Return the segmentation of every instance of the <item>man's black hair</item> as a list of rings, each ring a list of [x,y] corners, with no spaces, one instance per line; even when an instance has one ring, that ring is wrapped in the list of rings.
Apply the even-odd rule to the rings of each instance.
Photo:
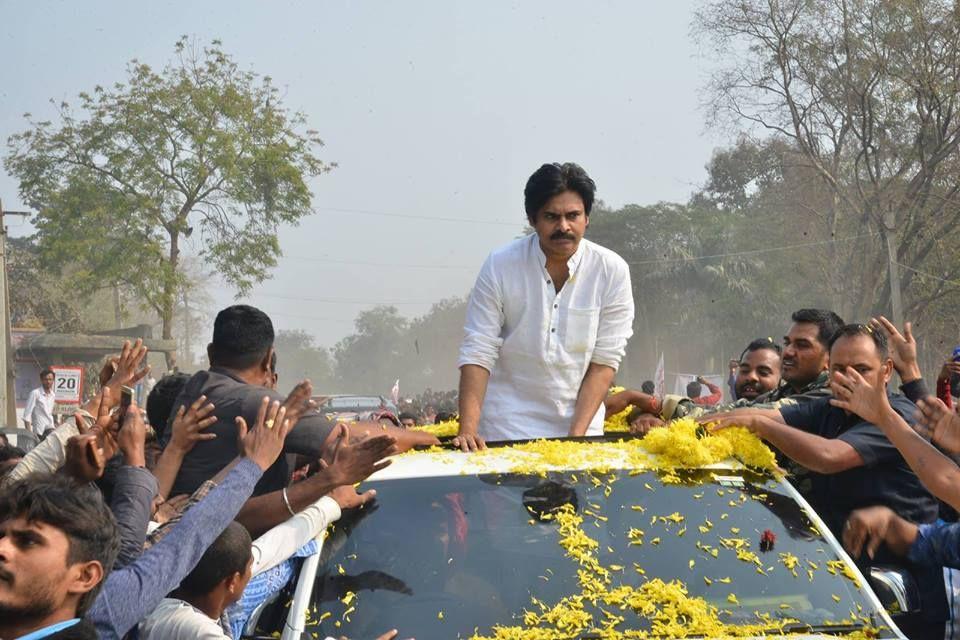
[[[26,452],[22,449],[18,447],[10,445],[0,446],[0,463],[2,463],[14,459],[21,459],[26,456]]]
[[[41,379],[48,375],[55,375],[53,370],[48,367],[49,368],[45,368],[40,372],[39,376]]]
[[[885,360],[889,356],[888,342],[886,336],[880,331],[875,330],[868,325],[860,324],[845,324],[836,331],[831,340],[829,345],[831,350],[835,343],[840,339],[845,337],[866,336],[870,337],[874,343],[881,360]]]
[[[408,412],[402,412],[398,415],[398,419],[402,422],[404,420],[412,420],[417,421],[417,416],[412,413]]]
[[[263,311],[248,305],[233,305],[220,311],[215,318],[211,348],[211,365],[237,369],[246,369],[255,365],[262,360],[274,343],[274,330],[271,320]]]
[[[702,390],[702,386],[699,381],[694,380],[687,384],[686,388],[687,396],[692,399],[700,397]]]
[[[162,378],[158,381],[148,395],[146,402],[146,411],[149,424],[159,431],[164,432],[170,416],[174,411],[173,404],[191,376],[184,373],[173,373]]]
[[[794,323],[803,323],[816,324],[818,327],[818,334],[817,339],[823,347],[829,348],[833,336],[840,328],[844,326],[844,321],[835,313],[829,310],[817,309],[800,309],[792,314],[791,318]]]
[[[243,573],[252,556],[252,540],[246,528],[237,522],[231,522],[206,550],[196,566],[181,582],[179,590],[185,596],[201,596],[209,593],[222,581],[236,573]]]
[[[596,185],[583,168],[574,163],[549,163],[543,165],[531,175],[527,182],[524,192],[526,213],[531,226],[535,223],[537,214],[544,205],[552,198],[566,191],[575,191],[583,201],[585,214],[589,216],[594,201]]]
[[[435,417],[434,424],[439,424],[443,422],[452,420],[456,418],[456,414],[451,412],[438,412]]]
[[[67,476],[59,474],[32,474],[5,487],[0,493],[0,521],[21,517],[30,522],[39,522],[61,530],[68,539],[67,565],[98,560],[103,567],[105,580],[113,566],[120,548],[120,537],[114,516],[95,487],[89,484],[79,484]],[[102,582],[81,597],[78,604],[77,617],[83,617],[102,586]]]
[[[754,340],[744,349],[739,358],[739,362],[742,362],[747,354],[756,351],[767,349],[775,352],[779,356],[783,355],[781,346],[770,338],[762,338]]]
[[[641,388],[642,392],[648,395],[654,395],[656,387],[654,381],[647,380],[642,383]]]

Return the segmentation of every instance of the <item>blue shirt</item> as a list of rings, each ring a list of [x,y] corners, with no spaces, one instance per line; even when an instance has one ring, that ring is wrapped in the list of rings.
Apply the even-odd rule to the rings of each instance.
[[[48,637],[62,630],[70,627],[80,622],[80,618],[74,618],[39,629],[29,633],[14,640],[37,640]]]
[[[917,537],[908,552],[908,559],[916,564],[923,565],[943,566],[953,568],[960,569],[960,523],[947,523],[940,521],[934,523],[919,525]]]
[[[883,504],[908,521],[922,523],[935,521],[938,513],[937,503],[907,464],[900,453],[878,427],[829,404],[829,398],[825,397],[795,405],[781,406],[779,410],[786,424],[824,438],[845,441],[860,455],[864,465],[833,474],[807,473],[795,483],[837,538],[842,536],[842,528],[851,511],[859,508]],[[909,424],[913,424],[916,406],[901,395],[890,395],[889,400],[893,409]]]

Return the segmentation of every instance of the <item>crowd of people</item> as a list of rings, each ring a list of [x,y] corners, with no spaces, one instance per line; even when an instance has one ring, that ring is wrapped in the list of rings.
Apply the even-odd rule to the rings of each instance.
[[[147,375],[143,342],[125,343],[120,354],[110,360],[101,375],[101,391],[28,453],[5,445],[0,456],[0,638],[123,638],[134,632],[139,638],[238,638],[253,609],[279,590],[292,574],[295,558],[309,553],[315,538],[346,510],[359,509],[375,497],[373,492],[358,493],[353,486],[389,463],[389,456],[414,446],[437,443],[429,434],[362,422],[336,426],[314,410],[309,381],[298,383],[286,397],[276,391],[273,323],[261,310],[238,304],[218,313],[208,353],[210,368],[190,376],[179,374],[162,378],[148,396],[145,413],[134,402],[120,411],[121,392]],[[154,426],[155,442],[148,441],[146,422]]]
[[[286,396],[277,391],[278,371],[272,322],[264,312],[246,305],[233,305],[216,315],[206,371],[165,376],[155,383],[142,410],[136,403],[120,404],[124,391],[149,375],[143,342],[128,343],[101,371],[99,392],[62,424],[47,423],[48,371],[31,402],[28,422],[47,436],[28,453],[0,441],[0,638],[240,638],[257,607],[289,581],[298,558],[313,552],[316,538],[346,511],[363,509],[376,495],[356,492],[355,485],[390,463],[388,457],[416,446],[438,444],[433,435],[404,427],[454,417],[436,407],[454,397],[429,397],[391,424],[383,420],[335,424],[315,410],[309,381],[298,382]],[[490,254],[471,293],[459,361],[459,432],[452,445],[468,452],[483,449],[489,441],[602,434],[604,417],[632,408],[627,422],[637,438],[683,416],[701,421],[707,430],[744,426],[771,445],[796,486],[863,568],[892,561],[911,568],[919,580],[922,612],[906,631],[911,638],[941,637],[948,616],[942,567],[960,568],[960,467],[960,417],[952,408],[960,367],[960,351],[950,356],[931,394],[921,376],[910,323],[901,329],[882,317],[851,325],[829,310],[801,309],[793,313],[781,345],[769,338],[752,341],[731,365],[732,402],[721,403],[722,389],[702,378],[688,385],[686,396],[655,395],[653,385],[609,393],[632,331],[634,310],[629,268],[617,254],[584,239],[596,187],[583,169],[570,163],[543,165],[527,182],[524,204],[534,233]],[[899,376],[901,395],[887,391],[894,374]]]

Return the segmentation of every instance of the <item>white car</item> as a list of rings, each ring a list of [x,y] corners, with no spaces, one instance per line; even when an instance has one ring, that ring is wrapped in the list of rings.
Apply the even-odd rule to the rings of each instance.
[[[404,454],[362,486],[378,490],[377,505],[336,524],[320,552],[304,569],[283,637],[345,637],[357,640],[374,638],[392,628],[419,640],[467,638],[508,640],[569,638],[837,636],[903,638],[863,576],[815,513],[790,484],[767,471],[751,470],[732,458],[681,470],[642,449],[638,441],[617,442],[554,441],[494,448],[480,454],[436,450]],[[891,589],[884,597],[905,611],[909,606],[897,575],[878,572],[875,578]]]

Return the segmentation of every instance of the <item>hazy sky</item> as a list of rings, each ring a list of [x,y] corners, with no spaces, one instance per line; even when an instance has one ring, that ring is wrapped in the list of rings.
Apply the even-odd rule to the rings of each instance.
[[[77,92],[124,79],[126,62],[134,56],[159,68],[171,58],[177,37],[186,33],[204,42],[217,37],[242,66],[272,77],[290,108],[302,110],[327,143],[318,155],[340,167],[312,182],[316,212],[297,227],[280,230],[283,256],[276,271],[245,300],[270,312],[279,328],[305,328],[327,347],[351,331],[356,312],[379,303],[395,304],[406,316],[420,315],[440,298],[466,294],[486,253],[516,236],[523,228],[522,190],[527,177],[544,161],[577,161],[598,183],[598,196],[612,205],[684,199],[705,178],[704,165],[721,140],[705,132],[698,94],[705,65],[688,31],[693,3],[684,1],[478,2],[115,2],[0,2],[0,139],[24,128],[23,112],[50,116],[48,98],[73,100]],[[0,196],[6,209],[21,209],[15,180],[0,170]],[[234,292],[214,282],[210,287],[214,310],[232,302]],[[13,218],[8,222],[13,236],[30,232]]]

